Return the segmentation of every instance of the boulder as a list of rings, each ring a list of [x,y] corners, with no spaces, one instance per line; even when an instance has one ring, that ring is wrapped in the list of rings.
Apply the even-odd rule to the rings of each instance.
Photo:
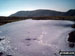
[[[74,42],[75,44],[75,31],[73,31],[69,33],[69,36],[68,41],[70,42]]]

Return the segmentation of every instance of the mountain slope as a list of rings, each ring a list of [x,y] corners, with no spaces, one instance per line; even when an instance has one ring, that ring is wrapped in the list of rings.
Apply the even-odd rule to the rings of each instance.
[[[64,12],[55,11],[51,10],[46,10],[40,9],[40,10],[28,11],[21,11],[17,12],[14,14],[13,14],[9,16],[13,16],[24,17],[33,17],[46,16],[60,16],[64,14]]]
[[[47,16],[75,16],[75,10],[73,9],[70,10],[66,12],[62,12],[51,10],[39,9],[40,10],[28,11],[19,11],[14,14],[10,15],[11,17],[15,16],[20,17],[34,17]]]
[[[68,11],[63,15],[66,16],[75,16],[75,10],[73,9],[72,9]]]

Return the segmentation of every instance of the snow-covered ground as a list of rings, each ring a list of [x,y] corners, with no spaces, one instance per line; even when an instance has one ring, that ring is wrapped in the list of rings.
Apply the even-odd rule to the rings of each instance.
[[[75,48],[70,48],[68,45],[68,40],[67,42],[68,34],[68,33],[75,29],[72,29],[70,26],[74,23],[71,21],[55,20],[34,20],[28,19],[30,20],[24,20],[16,22],[5,24],[7,25],[0,26],[0,38],[4,38],[4,40],[0,41],[0,51],[7,53],[5,54],[10,54],[14,56],[60,56],[59,51],[75,51]]]

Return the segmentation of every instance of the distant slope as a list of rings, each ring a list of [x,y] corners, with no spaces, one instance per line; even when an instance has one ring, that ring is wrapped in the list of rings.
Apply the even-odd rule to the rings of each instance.
[[[40,9],[40,10],[28,11],[19,11],[14,14],[13,14],[9,16],[13,16],[24,17],[33,17],[46,16],[60,16],[65,12],[61,12],[52,10],[48,10]]]
[[[72,9],[68,11],[63,15],[66,16],[75,16],[75,9]]]
[[[66,12],[62,12],[51,10],[39,9],[40,10],[28,11],[19,11],[14,14],[10,15],[11,17],[15,16],[20,17],[34,17],[47,16],[75,16],[75,10],[70,10]]]

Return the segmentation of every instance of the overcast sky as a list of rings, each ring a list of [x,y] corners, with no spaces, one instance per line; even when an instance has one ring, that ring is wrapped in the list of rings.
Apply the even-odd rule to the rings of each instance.
[[[30,10],[43,9],[47,9],[59,11],[66,11],[70,9],[75,9],[75,0],[0,0],[0,16],[8,16],[16,12],[21,10],[25,11]]]

